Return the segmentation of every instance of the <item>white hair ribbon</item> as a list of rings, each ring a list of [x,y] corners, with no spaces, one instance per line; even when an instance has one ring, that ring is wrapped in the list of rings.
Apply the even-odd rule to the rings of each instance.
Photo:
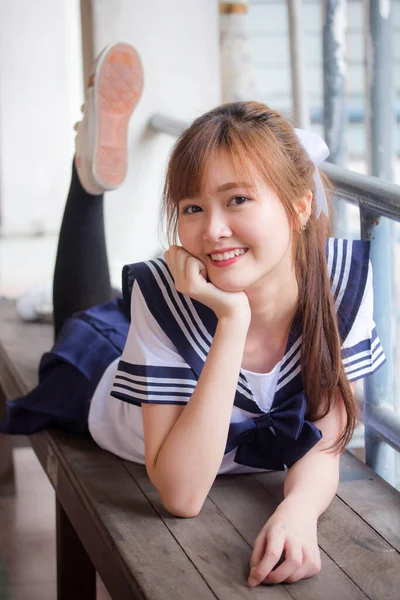
[[[329,156],[330,152],[328,147],[323,139],[318,135],[312,132],[296,128],[294,130],[301,144],[307,153],[308,156],[315,166],[315,170],[313,178],[315,186],[316,216],[317,220],[321,212],[325,213],[326,216],[329,216],[326,196],[318,168],[321,163]]]

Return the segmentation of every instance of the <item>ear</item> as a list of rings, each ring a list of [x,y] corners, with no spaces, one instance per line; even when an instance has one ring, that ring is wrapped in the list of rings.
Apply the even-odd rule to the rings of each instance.
[[[312,203],[313,195],[311,191],[312,190],[308,190],[306,194],[301,198],[300,198],[296,204],[296,208],[298,215],[300,221],[304,224],[306,224],[310,217],[312,208]]]

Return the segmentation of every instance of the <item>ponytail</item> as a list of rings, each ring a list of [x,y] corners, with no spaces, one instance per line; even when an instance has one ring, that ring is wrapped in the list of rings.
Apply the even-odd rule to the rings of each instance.
[[[336,312],[326,262],[327,219],[321,215],[318,221],[314,220],[300,237],[297,246],[296,266],[299,289],[299,307],[302,320],[301,369],[307,401],[307,420],[315,421],[325,416],[335,404],[337,392],[341,394],[347,415],[347,423],[333,447],[337,451],[343,450],[352,437],[357,419],[357,407],[341,358],[341,343]]]

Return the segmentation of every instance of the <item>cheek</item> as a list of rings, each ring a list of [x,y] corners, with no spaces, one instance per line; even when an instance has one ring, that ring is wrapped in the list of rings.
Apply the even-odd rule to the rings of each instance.
[[[196,227],[193,227],[193,222],[190,226],[188,223],[178,221],[178,228],[177,228],[179,240],[183,247],[191,254],[195,254],[198,246],[198,236],[196,233]]]
[[[286,213],[280,205],[274,210],[266,210],[260,211],[256,217],[247,222],[242,222],[241,228],[244,236],[257,248],[268,250],[268,252],[279,253],[282,249],[286,249],[291,237],[291,228]]]

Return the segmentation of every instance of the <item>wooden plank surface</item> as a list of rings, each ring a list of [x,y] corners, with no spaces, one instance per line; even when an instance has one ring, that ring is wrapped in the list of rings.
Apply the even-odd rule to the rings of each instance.
[[[337,495],[344,502],[358,514],[380,535],[400,553],[400,493],[354,456],[349,453],[344,453],[341,462],[341,479]]]
[[[318,524],[318,541],[321,548],[336,564],[364,593],[367,597],[376,600],[388,599],[393,600],[398,600],[400,596],[400,554],[378,533],[371,527],[352,509],[336,496],[329,507],[320,518]],[[282,489],[280,485],[279,473],[269,473],[252,476],[279,502],[282,498]],[[366,466],[366,470],[361,470],[362,478],[369,470]]]
[[[213,502],[207,498],[199,515],[192,519],[180,519],[169,514],[162,505],[158,494],[141,466],[126,461],[125,466],[135,479],[142,491],[149,500],[165,525],[181,546],[186,554],[219,599],[226,600],[233,598],[247,599],[254,598],[265,598],[265,588],[261,587],[250,589],[247,585],[251,547]],[[269,586],[268,597],[272,600],[287,600],[291,598],[290,594],[281,586]]]
[[[217,540],[221,517],[228,520],[232,527],[247,544],[247,556],[244,570],[241,560],[235,568],[232,578],[232,586],[240,589],[241,578],[245,578],[255,538],[278,504],[255,479],[253,475],[227,476],[218,478],[211,490],[204,508],[193,524],[193,530],[189,532],[185,523],[184,530],[180,531],[181,523],[171,517],[162,507],[157,494],[155,494],[147,478],[142,476],[140,468],[130,463],[126,463],[126,467],[135,477],[144,492],[168,526],[180,542],[195,564],[200,564],[204,557],[204,548],[209,549],[206,558],[214,563],[217,581],[219,573],[227,572],[226,559],[234,565],[236,557],[232,555],[232,546],[236,551],[238,546],[227,540]],[[329,556],[323,553],[323,571],[315,577],[295,584],[285,585],[267,588],[284,590],[291,598],[313,600],[336,600],[341,597],[350,600],[365,600],[366,596],[343,572]],[[283,473],[278,473],[274,483],[279,479],[279,487],[282,488],[284,477]],[[213,534],[210,540],[210,523]],[[212,581],[213,590],[216,582]]]
[[[48,324],[30,323],[24,323],[19,319],[13,303],[0,298],[0,340],[12,362],[12,375],[17,378],[21,390],[25,393],[34,387],[37,382],[37,369],[41,355],[51,348],[53,336],[52,326]],[[6,386],[10,385],[11,389],[9,392],[7,386],[5,390],[7,397],[14,397],[11,393],[13,385],[12,381],[5,381]],[[15,396],[22,392],[16,391]]]
[[[122,460],[98,448],[91,440],[56,432],[43,432],[31,437],[32,444],[83,544],[106,585],[115,598],[199,599],[258,598],[312,600],[361,600],[367,598],[398,600],[400,585],[399,521],[400,515],[399,494],[353,456],[345,453],[341,462],[341,481],[337,496],[319,522],[319,541],[322,552],[323,570],[316,577],[289,585],[261,587],[250,590],[246,585],[249,561],[255,537],[282,497],[283,473],[218,477],[199,516],[188,520],[175,518],[166,512],[143,467]],[[36,384],[38,359],[52,344],[52,327],[45,325],[19,323],[12,305],[0,301],[0,340],[6,350],[0,349],[0,379],[8,397],[20,395]]]
[[[13,459],[12,448],[12,442],[10,437],[0,433],[0,487],[2,495],[10,495],[15,493],[15,479]],[[6,398],[4,393],[0,386],[0,419],[2,418],[5,412],[5,402]]]
[[[160,600],[191,600],[195,598],[214,599],[215,597],[174,538],[169,532],[124,466],[122,460],[111,454],[102,450],[90,439],[62,433],[51,432],[51,443],[45,448],[42,434],[33,435],[32,444],[52,482],[57,494],[103,581],[113,598],[124,600],[132,598],[148,598]],[[174,573],[179,573],[179,577],[170,576],[172,564]]]
[[[228,477],[219,479],[210,491],[210,498],[226,516],[251,547],[259,532],[277,506],[277,500],[269,493],[271,488],[275,489],[277,497],[283,497],[284,473],[268,473],[263,476],[263,485],[252,475],[243,476],[239,479]],[[294,599],[299,600],[306,598],[310,600],[336,600],[340,599],[353,600],[360,600],[368,598],[323,549],[320,542],[322,566],[321,572],[313,578],[299,582],[295,585],[283,585]]]

